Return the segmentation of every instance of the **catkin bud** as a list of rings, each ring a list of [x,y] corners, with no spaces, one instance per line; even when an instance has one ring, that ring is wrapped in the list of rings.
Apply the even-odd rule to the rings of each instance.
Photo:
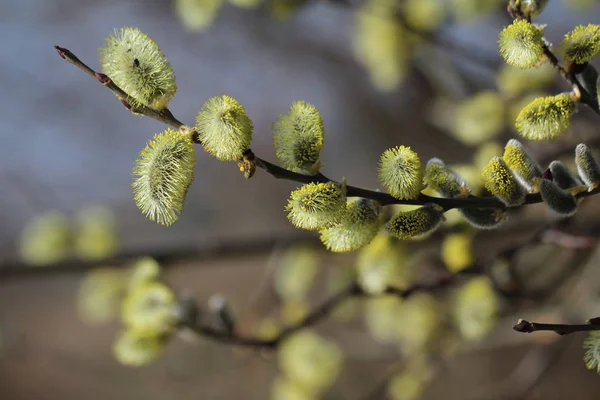
[[[343,359],[343,353],[337,344],[331,341],[322,338],[312,331],[305,329],[288,336],[278,347],[277,352],[279,366],[284,374],[293,381],[297,382],[304,387],[310,388],[317,392],[321,392],[332,384],[337,378],[341,370]]]
[[[568,189],[576,187],[581,185],[581,183],[577,177],[569,170],[563,162],[556,160],[550,163],[549,168],[550,172],[552,176],[552,180],[562,189]]]
[[[184,202],[188,189],[194,178],[194,171],[196,156],[194,147],[189,137],[171,129],[168,129],[162,133],[156,135],[140,153],[133,170],[133,175],[137,177],[132,185],[136,204],[141,211],[150,219],[164,225],[171,225],[178,219],[178,215],[183,211]]]
[[[520,142],[514,139],[510,139],[505,147],[503,158],[506,163],[520,183],[530,192],[535,191],[536,187],[540,180],[543,172],[539,164],[529,155]]]
[[[160,333],[169,331],[173,328],[176,321],[176,313],[175,315],[176,301],[175,296],[171,289],[159,282],[155,282],[144,285],[138,286],[129,291],[122,304],[122,319],[125,325],[132,328]]]
[[[498,297],[491,282],[488,277],[475,277],[463,285],[459,288],[454,301],[454,318],[460,333],[463,338],[470,340],[480,339],[489,333],[495,325],[499,308],[499,304]]]
[[[482,178],[485,188],[508,206],[514,206],[522,204],[525,199],[525,193],[523,189],[518,183],[512,172],[508,167],[505,161],[499,157],[493,157],[482,170]]]
[[[131,97],[133,107],[142,105],[158,109],[164,109],[177,90],[173,69],[158,45],[147,35],[137,28],[131,27],[124,27],[117,30],[106,39],[105,47],[99,49],[102,72],[108,76],[111,80]]]
[[[544,56],[543,44],[543,34],[541,30],[526,20],[516,20],[510,25],[506,27],[500,32],[499,41],[500,52],[506,62],[510,65],[521,68],[531,68],[540,62]]]
[[[564,133],[569,129],[572,115],[575,109],[575,104],[571,97],[568,93],[563,93],[555,96],[539,97],[523,108],[517,117],[515,124],[518,132],[527,139],[532,140],[546,140],[553,139]]]
[[[424,179],[427,186],[440,193],[443,197],[453,198],[463,193],[467,193],[468,189],[465,183],[460,176],[452,171],[445,165],[443,161],[437,158],[433,158],[428,161],[425,170],[425,175]]]
[[[548,0],[521,0],[520,4],[520,8],[521,12],[527,15],[532,16],[536,16],[540,15],[548,3]]]
[[[423,188],[423,173],[421,167],[421,162],[417,154],[408,147],[401,146],[386,150],[382,155],[379,164],[379,180],[387,191],[394,197],[400,199],[416,199]]]
[[[129,366],[139,366],[147,364],[155,360],[161,356],[164,351],[166,342],[165,336],[157,335],[147,331],[134,329],[128,329],[120,334],[114,343],[112,348],[114,357],[122,364]]]
[[[473,236],[469,233],[453,233],[445,236],[442,242],[441,249],[441,257],[448,270],[454,273],[456,273],[471,266],[474,262],[473,245]]]
[[[201,31],[209,28],[212,24],[223,2],[222,0],[175,0],[175,10],[183,26],[190,31]]]
[[[574,215],[577,209],[577,202],[574,196],[562,188],[556,183],[547,179],[542,179],[540,185],[540,193],[543,200],[548,207],[557,214],[561,216],[566,217]]]
[[[359,198],[351,200],[347,204],[345,213],[341,223],[321,231],[320,240],[331,252],[346,252],[356,250],[368,244],[375,236],[378,232],[380,227],[380,221],[379,217],[380,205],[376,202],[372,200]]]
[[[577,146],[575,152],[575,163],[576,163],[579,176],[584,183],[584,184],[588,186],[588,190],[593,190],[600,185],[600,166],[591,152],[585,144],[582,143]]]
[[[226,95],[213,97],[204,103],[196,118],[196,129],[198,133],[198,137],[206,151],[221,161],[234,161],[242,159],[243,155],[250,147],[253,130],[253,125],[244,108],[236,99]]]
[[[505,211],[499,209],[489,208],[464,208],[459,210],[459,212],[466,221],[473,226],[480,229],[493,229],[497,227],[508,218]]]
[[[559,47],[564,58],[567,62],[580,64],[584,64],[594,58],[600,51],[600,25],[589,24],[586,26],[578,26],[572,31],[566,34],[565,37]]]
[[[288,212],[288,218],[292,223],[296,227],[309,230],[321,230],[332,226],[341,222],[344,216],[346,209],[346,200],[344,191],[341,186],[335,183],[309,183],[292,192],[286,208]]]
[[[444,220],[444,208],[436,204],[427,204],[424,206],[410,211],[400,212],[396,215],[387,223],[386,227],[390,234],[399,239],[414,239],[423,237],[435,231]]]
[[[324,130],[322,118],[317,108],[311,104],[301,101],[294,101],[291,106],[288,113],[279,116],[277,121],[273,125],[274,134],[273,139],[276,152],[276,156],[282,166],[295,172],[312,175],[317,174],[321,165],[320,158],[320,154],[324,141]]]

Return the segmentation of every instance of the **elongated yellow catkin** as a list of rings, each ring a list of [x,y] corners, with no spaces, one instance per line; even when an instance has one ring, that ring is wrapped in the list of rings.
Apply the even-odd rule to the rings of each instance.
[[[183,210],[185,198],[189,188],[194,178],[194,170],[196,159],[195,149],[189,137],[171,129],[168,129],[162,133],[156,135],[140,153],[133,170],[133,174],[135,179],[132,185],[134,193],[134,198],[139,209],[150,219],[164,225],[171,225],[177,220],[179,215]]]
[[[399,239],[404,239],[419,238],[427,235],[436,230],[444,219],[443,215],[444,209],[438,205],[434,204],[427,204],[422,207],[410,211],[400,212],[393,217],[386,225],[388,232],[395,237]]]
[[[196,129],[200,140],[205,150],[210,154],[222,161],[236,161],[242,159],[243,155],[250,147],[253,131],[253,125],[244,108],[238,100],[226,95],[213,97],[204,103],[196,118]]]
[[[291,106],[288,113],[279,116],[277,121],[273,125],[273,140],[277,158],[280,164],[287,169],[297,172],[312,175],[316,174],[321,166],[320,157],[320,153],[324,143],[324,130],[323,121],[317,108],[311,104],[301,101],[294,101]]]

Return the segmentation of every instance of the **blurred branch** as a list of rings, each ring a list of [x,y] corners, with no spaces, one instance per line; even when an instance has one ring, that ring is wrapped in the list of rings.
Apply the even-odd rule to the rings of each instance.
[[[522,319],[518,320],[517,324],[513,326],[514,330],[521,333],[530,333],[538,331],[552,331],[562,336],[577,332],[592,331],[596,331],[600,330],[600,317],[590,319],[586,324],[551,324],[532,322]]]
[[[430,203],[439,204],[445,211],[455,208],[486,208],[507,209],[506,205],[495,197],[470,196],[466,198],[441,198],[420,194],[417,199],[405,200],[399,200],[386,193],[361,188],[348,185],[346,187],[348,197],[361,197],[378,201],[382,205],[398,204],[413,205],[424,205]],[[177,119],[168,109],[157,110],[144,106],[133,109],[131,105],[130,97],[105,75],[95,71],[80,60],[70,51],[58,46],[54,46],[61,57],[95,78],[118,96],[128,109],[135,113],[150,117],[177,129],[183,128],[184,124]],[[246,157],[275,178],[288,180],[303,183],[309,183],[314,182],[318,183],[335,182],[322,174],[310,175],[305,175],[293,172],[262,159],[254,156],[251,150],[247,150]],[[541,194],[536,193],[526,195],[524,205],[542,202]],[[579,193],[574,197],[581,198],[600,193],[600,187],[590,191]]]
[[[196,325],[185,325],[182,327],[192,331],[201,336],[206,337],[224,343],[248,347],[271,348],[276,348],[281,342],[294,333],[300,330],[316,324],[325,318],[342,302],[351,297],[366,297],[386,295],[394,295],[400,298],[407,298],[418,292],[435,293],[444,289],[463,276],[482,273],[481,269],[477,267],[473,267],[459,272],[459,273],[446,276],[437,280],[432,283],[424,283],[416,284],[406,289],[401,289],[393,287],[388,287],[380,294],[373,294],[364,291],[361,286],[356,283],[351,284],[334,295],[328,298],[315,308],[303,319],[298,323],[283,330],[274,339],[260,339],[253,337],[249,337],[238,335],[234,332],[230,333],[216,329],[210,326]]]

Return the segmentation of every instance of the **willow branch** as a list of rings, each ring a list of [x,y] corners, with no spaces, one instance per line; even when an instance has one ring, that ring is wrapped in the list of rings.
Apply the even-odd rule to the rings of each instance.
[[[545,56],[554,68],[558,71],[560,75],[573,89],[577,93],[578,93],[582,103],[588,105],[592,110],[598,114],[600,114],[600,108],[595,104],[589,102],[588,99],[595,98],[595,94],[593,97],[580,83],[570,68],[563,67],[555,54],[550,47],[549,42],[543,37],[543,52]],[[515,19],[519,20],[524,19],[531,23],[531,17],[523,13],[518,5],[516,6],[511,2],[508,7],[509,14]],[[585,96],[581,95],[585,92]]]
[[[566,335],[577,332],[592,331],[600,331],[600,318],[593,318],[585,324],[551,324],[532,322],[522,319],[518,320],[517,324],[513,326],[514,330],[521,333],[530,333],[538,331],[552,331],[559,335]]]
[[[421,193],[417,199],[402,200],[397,199],[386,193],[348,185],[346,187],[348,197],[360,197],[378,201],[382,205],[400,204],[409,205],[424,205],[430,203],[438,204],[446,210],[457,208],[484,208],[507,209],[506,205],[494,196],[470,196],[466,198],[447,198],[433,197]],[[135,113],[147,116],[164,123],[176,129],[186,126],[174,116],[168,109],[158,110],[145,106],[134,108],[128,107],[132,98],[105,75],[95,71],[79,59],[69,50],[58,46],[54,46],[61,57],[95,78],[119,97],[129,110]],[[263,159],[256,157],[255,162],[257,167],[265,171],[277,179],[283,179],[301,183],[322,182],[336,182],[322,174],[306,175],[287,170]],[[524,205],[540,203],[542,199],[539,193],[527,194]],[[583,192],[576,195],[577,199],[600,193],[600,187],[590,192]]]

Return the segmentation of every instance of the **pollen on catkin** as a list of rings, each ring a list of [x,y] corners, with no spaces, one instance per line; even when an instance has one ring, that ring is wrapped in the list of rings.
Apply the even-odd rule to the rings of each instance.
[[[150,219],[164,225],[171,225],[178,219],[178,215],[183,211],[185,198],[189,187],[194,179],[194,171],[196,156],[194,148],[190,138],[172,129],[168,129],[162,133],[156,135],[140,153],[133,169],[134,181],[132,185],[136,204],[141,211]]]
[[[341,222],[344,216],[346,209],[346,199],[344,191],[340,185],[335,183],[309,183],[292,192],[285,209],[288,213],[288,218],[292,224],[298,228],[310,230],[319,230],[328,228]]]
[[[600,50],[600,25],[589,24],[586,26],[578,26],[572,31],[566,34],[559,47],[561,53],[566,61],[569,62],[579,64],[583,64],[589,61],[597,55]]]
[[[425,175],[424,180],[429,189],[431,188],[438,192],[444,197],[453,198],[468,190],[465,183],[460,176],[455,173],[448,168],[443,161],[438,158],[433,158],[428,161],[425,170]]]
[[[418,197],[423,187],[423,172],[421,166],[421,162],[417,154],[408,147],[403,146],[387,149],[380,157],[378,173],[379,179],[385,189],[394,197],[398,199],[414,199]]]
[[[522,204],[525,199],[525,190],[520,186],[511,170],[503,159],[499,157],[493,157],[482,170],[482,178],[485,188],[508,206],[514,206]]]
[[[531,140],[546,140],[553,139],[564,133],[569,129],[571,121],[571,116],[575,109],[575,103],[567,92],[554,96],[540,97],[534,100],[520,111],[515,123],[517,130],[524,138]]]
[[[464,220],[474,227],[480,229],[494,229],[507,220],[508,217],[505,211],[494,208],[462,208],[464,209],[458,209]]]
[[[590,150],[585,144],[582,143],[577,146],[575,152],[575,163],[576,163],[579,176],[584,183],[584,184],[588,186],[588,190],[593,190],[600,185],[600,166],[593,155]]]
[[[415,239],[426,236],[436,230],[444,220],[444,208],[436,204],[427,204],[422,207],[410,211],[400,212],[393,217],[386,225],[388,232],[393,236],[401,240],[411,239]]]
[[[333,252],[346,252],[359,249],[371,242],[378,232],[381,225],[379,216],[379,212],[381,207],[378,202],[368,199],[358,198],[347,201],[346,211],[340,223],[331,227],[321,231],[320,239],[327,249]]]
[[[532,157],[528,153],[520,142],[514,139],[508,141],[505,147],[504,153],[502,158],[513,172],[518,181],[530,192],[537,191],[537,186],[541,177],[543,172],[538,162]]]
[[[521,68],[530,68],[538,64],[544,56],[543,44],[543,34],[541,30],[526,20],[518,20],[506,27],[500,32],[499,41],[500,53],[506,62],[510,65]]]
[[[197,115],[195,127],[197,131],[199,139],[207,152],[222,161],[236,161],[242,159],[244,154],[250,147],[253,131],[253,125],[244,108],[237,100],[227,95],[213,97],[206,101]]]
[[[273,125],[273,140],[277,159],[283,167],[295,172],[311,175],[317,174],[321,165],[320,154],[324,141],[324,130],[323,121],[317,107],[303,101],[295,101],[291,105],[287,114],[280,115]]]
[[[546,179],[542,179],[540,185],[540,192],[542,199],[549,209],[553,211],[560,216],[567,217],[574,215],[577,210],[577,201],[573,195],[567,191],[559,187],[559,186],[556,182]]]
[[[111,80],[131,97],[132,106],[142,105],[158,109],[164,109],[177,90],[174,73],[171,65],[157,44],[146,34],[138,28],[130,27],[124,27],[117,30],[105,40],[105,47],[99,49],[102,72],[108,76]]]

